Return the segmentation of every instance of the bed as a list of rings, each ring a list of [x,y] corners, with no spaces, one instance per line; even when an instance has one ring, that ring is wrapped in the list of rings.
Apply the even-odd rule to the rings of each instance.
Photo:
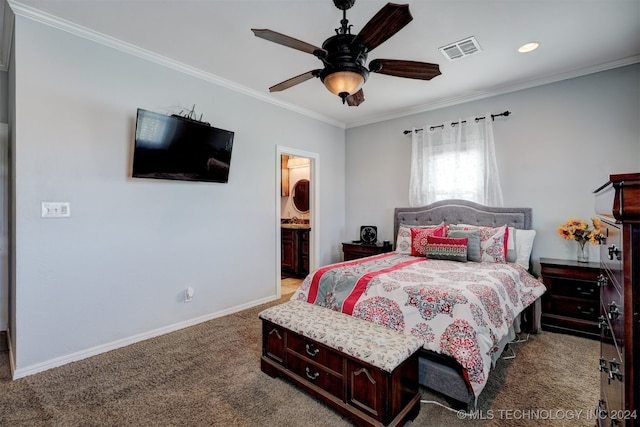
[[[292,298],[346,313],[424,339],[424,347],[420,350],[419,383],[447,397],[452,405],[463,408],[475,404],[486,383],[490,370],[506,346],[524,326],[531,332],[539,331],[540,299],[546,288],[529,273],[531,248],[535,234],[531,228],[532,212],[530,208],[495,208],[461,200],[447,200],[416,208],[395,208],[394,213],[395,251],[321,267],[307,276]]]

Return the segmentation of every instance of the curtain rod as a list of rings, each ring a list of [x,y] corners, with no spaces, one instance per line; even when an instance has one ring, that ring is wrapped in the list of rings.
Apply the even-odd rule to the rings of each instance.
[[[507,117],[512,113],[509,111],[505,111],[505,112],[497,114],[491,114],[491,116],[492,122],[496,117],[503,116]],[[441,125],[436,126],[432,126],[428,129],[433,130],[437,128],[443,128],[445,124],[441,124]],[[452,122],[451,124],[452,126],[456,125],[460,123],[466,123],[466,119],[461,122]],[[475,120],[477,122],[486,118],[487,117],[476,117]],[[409,130],[404,130],[403,132],[405,135],[410,133],[413,131]],[[424,129],[417,129],[414,131],[419,132],[417,131],[421,131]]]

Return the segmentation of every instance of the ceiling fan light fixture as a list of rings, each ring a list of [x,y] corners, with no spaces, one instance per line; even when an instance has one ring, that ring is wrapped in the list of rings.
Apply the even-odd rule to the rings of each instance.
[[[346,96],[354,94],[361,88],[365,81],[365,77],[359,73],[354,71],[336,71],[324,77],[323,82],[327,89],[334,94],[339,96],[344,99]]]
[[[343,17],[335,34],[324,41],[321,48],[286,35],[267,29],[251,29],[256,37],[313,55],[323,63],[323,68],[311,70],[270,87],[268,92],[276,92],[286,89],[315,77],[319,78],[328,90],[342,99],[343,104],[358,106],[366,99],[361,88],[371,72],[399,77],[424,80],[429,80],[441,74],[438,65],[424,62],[387,59],[376,59],[366,66],[368,53],[394,35],[413,20],[407,4],[387,3],[364,25],[358,34],[353,34],[345,12],[355,4],[355,0],[333,0],[336,7],[343,11]],[[464,53],[468,54],[466,45],[460,47]],[[478,51],[480,46],[474,46]]]

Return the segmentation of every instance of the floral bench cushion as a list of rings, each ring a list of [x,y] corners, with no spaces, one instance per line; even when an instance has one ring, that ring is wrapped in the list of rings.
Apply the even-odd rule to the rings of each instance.
[[[358,360],[363,361],[390,373],[399,365],[422,346],[424,342],[413,336],[404,334],[379,325],[338,312],[302,301],[293,300],[269,308],[259,313],[259,318],[266,320],[348,355]]]

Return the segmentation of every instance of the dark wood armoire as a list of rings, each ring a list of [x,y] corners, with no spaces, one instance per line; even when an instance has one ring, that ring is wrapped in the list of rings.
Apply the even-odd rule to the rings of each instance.
[[[600,288],[600,338],[601,352],[598,369],[601,373],[600,399],[596,411],[599,426],[640,426],[640,317],[640,173],[611,175],[608,182],[595,191],[596,201],[596,212],[602,223],[600,239],[600,275],[598,280]]]

